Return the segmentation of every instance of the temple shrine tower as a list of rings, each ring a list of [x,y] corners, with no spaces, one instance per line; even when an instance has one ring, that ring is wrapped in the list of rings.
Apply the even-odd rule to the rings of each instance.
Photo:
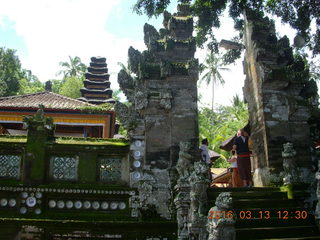
[[[85,72],[84,88],[80,89],[82,97],[78,99],[92,104],[115,103],[114,99],[112,99],[112,95],[113,91],[110,88],[110,82],[109,80],[110,74],[108,74],[108,70],[106,62],[106,58],[102,57],[92,57],[90,64],[86,73]]]

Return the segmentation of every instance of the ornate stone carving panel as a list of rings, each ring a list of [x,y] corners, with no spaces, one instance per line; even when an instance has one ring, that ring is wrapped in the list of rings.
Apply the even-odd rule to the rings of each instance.
[[[0,177],[4,177],[18,179],[20,178],[20,171],[21,161],[21,157],[17,155],[0,155]]]
[[[101,157],[99,158],[100,166],[100,181],[105,182],[116,181],[121,180],[121,159],[117,158],[113,158]]]
[[[53,156],[50,160],[51,172],[51,177],[55,180],[77,180],[78,176],[78,163],[79,161],[77,156],[72,157],[68,157],[64,156],[64,157],[57,156]]]

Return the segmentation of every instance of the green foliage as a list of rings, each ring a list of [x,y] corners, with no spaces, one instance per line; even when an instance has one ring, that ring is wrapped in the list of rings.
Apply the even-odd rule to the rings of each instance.
[[[62,85],[60,89],[59,94],[72,98],[78,98],[81,96],[80,89],[84,86],[83,83],[83,78],[79,77],[67,77]]]
[[[109,103],[106,103],[102,104],[93,106],[89,106],[81,107],[81,111],[91,113],[102,113],[108,111],[113,110],[114,105]]]
[[[52,92],[57,93],[59,93],[62,86],[63,85],[62,80],[54,79],[49,80],[51,81],[52,85]]]
[[[300,35],[306,40],[308,47],[312,50],[314,55],[320,54],[320,22],[319,18],[320,14],[320,10],[319,1],[313,0],[256,0],[193,0],[191,6],[191,13],[197,19],[195,28],[196,32],[196,39],[197,45],[201,47],[206,43],[209,49],[215,52],[218,52],[218,43],[213,33],[213,28],[220,28],[220,18],[224,10],[228,7],[229,15],[234,21],[234,26],[237,31],[239,31],[239,37],[242,38],[243,32],[243,13],[249,10],[259,12],[263,15],[265,13],[271,14],[280,17],[283,22],[290,24],[291,27],[297,30]],[[133,10],[140,14],[145,13],[150,17],[153,16],[157,16],[167,8],[171,1],[172,0],[137,0]],[[311,20],[316,19],[316,32],[311,34]],[[236,57],[240,55],[234,51],[231,51],[230,57]],[[177,2],[192,2],[181,0]],[[232,61],[232,58],[228,61]]]
[[[225,65],[221,56],[217,55],[216,55],[212,52],[210,52],[207,56],[204,64],[200,64],[200,72],[207,71],[203,76],[200,81],[205,81],[208,86],[211,82],[212,84],[212,109],[213,111],[214,103],[214,88],[215,84],[219,84],[223,85],[225,82],[220,72],[221,71],[227,71],[230,69],[223,67]]]
[[[32,74],[31,70],[27,70],[23,69],[22,71],[24,76],[22,77],[24,78],[19,79],[19,89],[18,93],[19,95],[35,93],[44,91],[44,84],[38,80],[38,78]]]
[[[221,154],[221,158],[215,162],[214,167],[225,167],[230,165],[225,161],[230,157],[230,153],[227,152],[219,148],[222,142],[235,135],[238,129],[243,128],[247,124],[248,120],[248,112],[247,105],[236,95],[233,99],[231,106],[220,106],[214,111],[206,107],[199,110],[199,136],[200,140],[206,138],[209,140],[209,149],[210,149]]]
[[[151,1],[147,0],[138,0],[136,4],[134,5],[133,10],[140,15],[144,13],[150,18],[153,16],[157,16],[161,14],[168,6],[170,2],[170,0],[155,0]]]
[[[7,49],[2,47],[0,49],[0,96],[5,96],[16,95],[19,90],[19,80],[24,77],[23,76],[21,65],[19,58],[15,55],[16,51],[11,49]]]
[[[69,62],[60,62],[59,65],[64,68],[64,69],[59,72],[58,75],[63,74],[63,78],[65,79],[69,77],[82,77],[84,74],[87,68],[85,64],[81,62],[81,61],[80,57],[77,56],[73,58],[70,55],[69,57]]]

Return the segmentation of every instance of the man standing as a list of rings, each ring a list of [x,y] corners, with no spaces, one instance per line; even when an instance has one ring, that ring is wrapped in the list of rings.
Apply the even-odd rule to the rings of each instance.
[[[208,140],[206,139],[204,139],[201,141],[202,145],[201,145],[199,150],[200,152],[200,157],[203,162],[207,164],[209,168],[208,173],[209,180],[212,181],[211,168],[211,160],[209,154],[208,144]]]
[[[237,154],[237,162],[239,174],[241,179],[242,179],[243,185],[245,187],[251,187],[252,185],[251,169],[250,154],[249,147],[248,142],[249,144],[249,140],[248,136],[244,136],[246,135],[244,129],[240,129],[240,136],[236,137],[234,141],[233,147],[232,151],[234,155],[235,151]]]

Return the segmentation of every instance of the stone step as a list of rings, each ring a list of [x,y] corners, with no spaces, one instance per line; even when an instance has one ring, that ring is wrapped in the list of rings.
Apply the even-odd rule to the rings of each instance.
[[[306,219],[294,219],[296,218],[284,219],[275,218],[263,219],[258,218],[254,219],[237,219],[235,225],[236,228],[246,228],[253,227],[251,228],[262,227],[268,227],[287,226],[300,226],[315,225],[314,221],[310,218]]]
[[[308,226],[284,226],[272,227],[246,228],[242,228],[236,229],[236,239],[239,240],[246,239],[244,240],[253,239],[265,239],[280,238],[280,239],[293,237],[297,238],[302,237],[318,237],[319,235],[319,231],[316,226],[312,226],[306,225]]]
[[[286,238],[275,238],[261,239],[262,240],[316,240],[320,239],[320,236],[312,236],[310,237],[300,237],[296,238],[298,237]]]

